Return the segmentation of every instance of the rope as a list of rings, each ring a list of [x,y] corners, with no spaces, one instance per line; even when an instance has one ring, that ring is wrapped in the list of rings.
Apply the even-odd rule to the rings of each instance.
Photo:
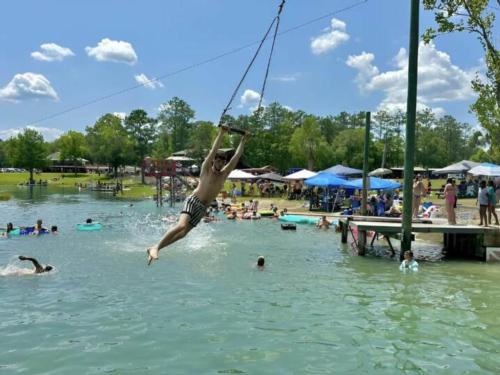
[[[250,62],[246,68],[243,75],[240,80],[232,94],[228,103],[222,112],[219,122],[219,126],[223,125],[224,117],[231,108],[233,102],[247,75],[254,63],[259,54],[261,49],[263,45],[267,39],[271,30],[275,26],[271,48],[266,68],[266,70],[261,90],[258,107],[256,112],[259,113],[262,106],[263,95],[265,90],[266,84],[268,78],[270,67],[271,62],[276,40],[278,33],[280,21],[280,16],[286,1],[287,0],[282,0],[278,8],[278,12],[276,16],[272,21],[263,37],[260,42],[258,47]],[[239,133],[238,129],[230,129]]]
[[[261,108],[267,81],[270,69],[270,67],[274,50],[276,40],[278,32],[280,21],[280,15],[282,11],[283,7],[285,3],[285,0],[283,0],[279,7],[278,16],[277,14],[276,20],[276,24],[274,33],[270,52],[268,60],[265,74],[261,90],[258,107],[257,108],[257,113],[260,113]]]

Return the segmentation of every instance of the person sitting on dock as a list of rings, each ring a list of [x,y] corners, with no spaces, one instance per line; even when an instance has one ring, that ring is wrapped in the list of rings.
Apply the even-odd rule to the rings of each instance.
[[[316,225],[317,228],[321,229],[325,229],[325,230],[329,229],[331,223],[327,220],[326,216],[322,216]]]
[[[33,264],[35,268],[33,271],[34,274],[36,274],[48,272],[52,270],[53,268],[52,266],[48,265],[44,267],[40,265],[40,263],[34,258],[26,257],[21,255],[20,257],[19,255],[19,260],[24,261],[31,261]]]
[[[412,251],[405,251],[404,255],[404,259],[401,264],[400,266],[400,270],[406,270],[417,271],[418,269],[418,263],[414,260]]]
[[[245,142],[248,139],[249,133],[244,133],[241,138],[237,150],[231,159],[227,164],[224,154],[220,154],[218,151],[224,136],[230,129],[225,126],[220,126],[218,134],[207,156],[202,165],[199,184],[192,194],[186,199],[177,224],[168,230],[167,232],[156,245],[152,246],[147,249],[147,261],[148,265],[158,259],[158,254],[161,249],[185,237],[201,220],[205,214],[207,207],[210,203],[219,193],[231,171],[235,168],[243,152]]]

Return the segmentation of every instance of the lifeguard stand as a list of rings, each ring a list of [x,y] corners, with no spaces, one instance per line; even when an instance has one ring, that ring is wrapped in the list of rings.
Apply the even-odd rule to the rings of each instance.
[[[144,159],[142,167],[144,171],[144,175],[150,177],[155,177],[156,181],[156,201],[157,207],[163,206],[163,185],[162,181],[163,177],[170,177],[170,206],[172,207],[175,201],[175,186],[174,179],[176,175],[176,161],[162,160],[153,159],[148,157]]]

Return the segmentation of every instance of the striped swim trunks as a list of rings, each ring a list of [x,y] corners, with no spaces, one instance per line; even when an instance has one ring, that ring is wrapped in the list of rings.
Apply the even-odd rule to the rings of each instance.
[[[193,227],[197,227],[196,226],[206,214],[207,208],[200,200],[196,195],[192,194],[185,201],[181,214],[184,213],[190,216],[189,224]]]

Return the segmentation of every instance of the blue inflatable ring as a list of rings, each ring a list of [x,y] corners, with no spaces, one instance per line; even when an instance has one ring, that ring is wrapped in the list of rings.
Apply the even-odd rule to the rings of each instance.
[[[76,226],[77,230],[82,231],[94,231],[102,229],[103,225],[100,223],[97,222],[93,223],[89,223],[77,224]]]

